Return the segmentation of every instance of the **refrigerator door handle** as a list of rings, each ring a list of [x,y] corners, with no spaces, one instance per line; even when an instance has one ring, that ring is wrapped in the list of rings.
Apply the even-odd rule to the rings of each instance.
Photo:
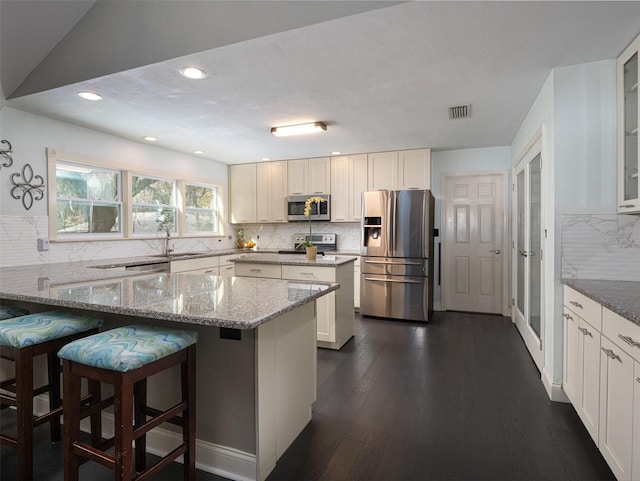
[[[373,264],[394,265],[405,265],[422,266],[422,263],[418,262],[404,262],[384,261],[380,261],[366,260],[365,263],[369,264]]]
[[[375,281],[380,282],[397,283],[416,284],[420,284],[424,281],[412,280],[388,279],[387,279],[368,277],[363,278],[367,281]]]

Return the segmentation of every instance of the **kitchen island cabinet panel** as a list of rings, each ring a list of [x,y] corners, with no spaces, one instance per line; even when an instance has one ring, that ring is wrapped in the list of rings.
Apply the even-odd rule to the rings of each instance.
[[[317,336],[318,346],[326,348],[339,349],[353,336],[354,311],[353,306],[354,293],[353,274],[353,261],[343,262],[333,265],[322,265],[322,260],[316,261],[305,261],[301,255],[280,255],[258,254],[246,256],[235,261],[235,276],[264,277],[270,277],[309,282],[336,282],[340,284],[340,288],[336,291],[326,295],[316,301]]]

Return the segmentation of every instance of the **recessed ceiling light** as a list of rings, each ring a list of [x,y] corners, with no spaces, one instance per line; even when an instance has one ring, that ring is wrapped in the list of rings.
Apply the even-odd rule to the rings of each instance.
[[[204,154],[204,151],[200,150],[194,150],[193,153],[197,155],[201,155]]]
[[[268,161],[271,159],[267,157],[264,157],[260,160],[264,161]]]
[[[157,141],[157,138],[156,138],[152,136],[145,136],[143,139],[149,142],[153,142]]]
[[[331,152],[331,155],[339,155],[342,153],[339,151],[335,151]]]
[[[77,95],[86,100],[96,101],[101,100],[104,98],[102,96],[94,92],[86,91],[80,91]]]
[[[287,136],[305,134],[317,132],[326,131],[327,129],[326,125],[322,122],[312,122],[308,123],[285,126],[275,127],[271,128],[271,133],[276,136]]]
[[[180,69],[180,74],[187,78],[192,79],[202,79],[207,76],[206,72],[202,69],[197,67],[188,66]]]

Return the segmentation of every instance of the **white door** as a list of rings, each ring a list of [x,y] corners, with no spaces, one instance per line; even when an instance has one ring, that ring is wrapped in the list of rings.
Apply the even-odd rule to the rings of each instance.
[[[460,176],[449,176],[445,178],[445,201],[444,215],[445,237],[443,245],[444,278],[443,301],[445,310],[451,310],[488,313],[505,313],[506,309],[502,302],[507,298],[503,290],[507,287],[504,248],[506,227],[505,192],[505,174],[491,174]]]
[[[513,246],[514,286],[513,292],[514,306],[512,313],[513,319],[538,369],[542,370],[544,362],[543,340],[542,295],[543,267],[542,258],[543,254],[542,245],[543,234],[542,221],[542,184],[541,179],[542,163],[540,151],[540,142],[537,142],[523,158],[514,171],[515,184],[514,189],[514,240]]]

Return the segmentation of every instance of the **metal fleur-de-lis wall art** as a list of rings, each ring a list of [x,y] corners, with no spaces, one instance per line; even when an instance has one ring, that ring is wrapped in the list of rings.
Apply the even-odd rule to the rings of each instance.
[[[11,191],[11,194],[14,199],[22,199],[22,203],[25,209],[28,210],[32,207],[34,200],[41,200],[44,195],[44,179],[39,175],[34,176],[32,167],[28,164],[25,164],[22,169],[22,173],[13,173],[11,176],[11,181],[14,186]],[[18,181],[20,176],[22,176],[23,182]]]
[[[6,144],[8,145],[8,149],[0,148],[0,156],[2,157],[3,161],[1,165],[5,167],[9,167],[13,164],[12,153],[12,147],[10,142],[6,140],[2,140],[1,139],[0,144]]]

